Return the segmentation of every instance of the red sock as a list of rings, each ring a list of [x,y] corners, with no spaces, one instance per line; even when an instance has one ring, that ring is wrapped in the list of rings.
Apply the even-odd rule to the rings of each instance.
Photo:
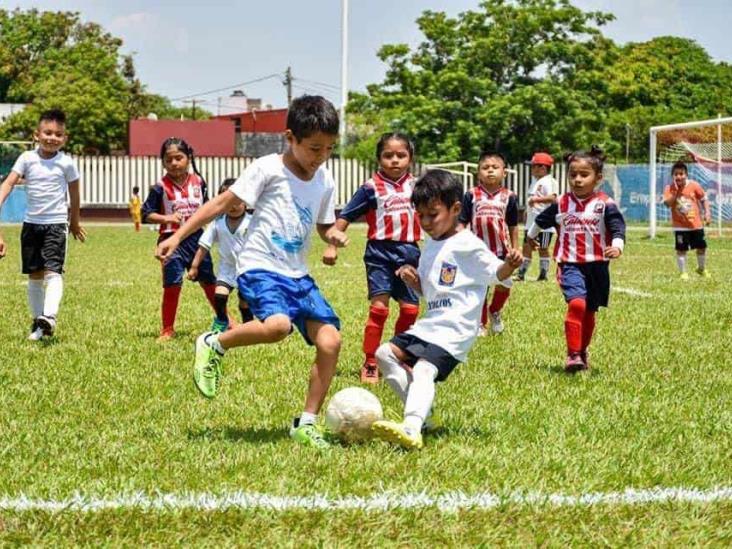
[[[488,319],[488,306],[487,299],[484,299],[482,306],[481,315],[481,326],[485,327],[487,325]]]
[[[139,222],[135,222],[135,231],[138,232],[140,231],[140,224]]]
[[[409,329],[413,325],[417,318],[419,311],[418,305],[412,304],[404,303],[400,305],[398,318],[395,325],[395,335],[402,333]]]
[[[568,353],[577,353],[582,350],[583,334],[583,322],[586,310],[586,301],[582,298],[574,298],[568,304],[568,308],[565,320],[565,333]]]
[[[363,350],[367,359],[373,359],[376,351],[380,344],[385,322],[388,318],[389,310],[387,307],[371,305],[369,309],[369,313],[364,331]]]
[[[200,283],[201,288],[204,290],[207,299],[213,308],[214,312],[217,310],[216,305],[216,294],[215,292],[216,288],[216,284],[210,284]]]
[[[493,296],[491,303],[489,307],[489,312],[493,314],[501,311],[504,306],[510,295],[510,290],[496,287],[494,291]]]
[[[582,351],[586,351],[590,344],[595,326],[595,311],[586,310],[583,321],[582,328]]]
[[[173,331],[181,289],[181,286],[168,286],[163,288],[162,317],[163,331]]]

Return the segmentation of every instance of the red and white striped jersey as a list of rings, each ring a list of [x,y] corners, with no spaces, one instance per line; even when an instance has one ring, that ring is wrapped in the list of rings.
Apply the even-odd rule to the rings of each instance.
[[[556,222],[558,226],[558,238],[555,246],[554,255],[557,262],[562,263],[585,263],[609,260],[603,256],[605,248],[611,245],[613,236],[607,226],[606,215],[610,213],[611,209],[617,210],[617,206],[609,196],[602,192],[596,192],[584,199],[579,199],[572,193],[563,194],[558,200],[557,207]]]
[[[195,212],[206,200],[205,182],[196,174],[189,174],[187,179],[183,184],[179,186],[170,178],[166,174],[158,183],[162,190],[160,213],[164,215],[169,215],[177,211],[181,215],[183,223],[190,218]],[[169,223],[160,225],[160,234],[175,232],[179,228],[179,224]]]
[[[510,237],[508,227],[517,225],[517,207],[515,194],[504,187],[500,187],[493,192],[489,192],[479,185],[468,191],[464,198],[460,221],[465,224],[469,224],[472,231],[479,238],[485,242],[489,250],[499,257],[504,257],[510,248]]]
[[[375,208],[370,208],[366,213],[366,219],[368,226],[367,238],[371,240],[386,240],[402,242],[417,242],[421,237],[421,229],[411,201],[412,192],[415,180],[411,174],[406,173],[397,181],[391,181],[378,172],[364,184],[364,189],[373,193],[373,200],[375,200]]]

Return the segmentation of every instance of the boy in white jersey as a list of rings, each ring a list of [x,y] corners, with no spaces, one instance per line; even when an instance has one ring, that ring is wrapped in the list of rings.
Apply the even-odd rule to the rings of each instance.
[[[215,242],[219,244],[219,263],[214,300],[215,317],[210,331],[217,333],[225,331],[229,326],[229,319],[227,311],[227,305],[229,294],[237,285],[236,258],[242,247],[249,223],[249,219],[246,215],[246,208],[243,202],[228,209],[225,215],[219,217],[207,227],[198,242],[199,247],[188,271],[188,277],[191,281],[197,279],[199,267],[205,256],[209,254]],[[240,291],[239,294],[239,308],[243,323],[254,319]],[[219,193],[224,193],[236,180],[232,178],[224,180],[219,189]]]
[[[528,241],[527,233],[537,216],[550,205],[556,202],[558,191],[558,184],[550,172],[554,159],[546,152],[536,152],[530,162],[531,167],[532,183],[528,191],[527,212],[523,248],[523,262],[516,276],[516,280],[523,281],[532,261],[532,244]],[[537,240],[539,244],[540,273],[536,281],[546,281],[551,260],[549,248],[555,229],[551,228],[540,232]]]
[[[339,124],[337,111],[330,102],[319,96],[302,96],[293,101],[288,113],[286,136],[288,148],[283,155],[273,154],[258,159],[248,167],[231,188],[203,206],[168,239],[158,245],[156,256],[163,261],[172,255],[181,240],[232,206],[242,203],[254,209],[244,244],[237,258],[238,285],[256,320],[237,325],[222,334],[205,333],[197,338],[193,380],[200,392],[208,398],[214,397],[220,383],[222,358],[225,351],[233,347],[279,342],[296,327],[307,342],[316,347],[316,357],[310,372],[310,382],[303,412],[293,423],[289,434],[297,442],[323,449],[330,447],[315,421],[334,376],[341,343],[339,320],[309,275],[306,260],[310,237],[314,228],[326,243],[341,247],[348,244],[348,236],[335,228],[334,196],[335,184],[329,171],[322,165],[329,157],[335,145]]]
[[[29,341],[38,341],[44,336],[52,336],[56,327],[56,320],[63,292],[63,270],[66,254],[68,230],[83,243],[87,234],[80,224],[79,173],[72,159],[60,150],[68,139],[65,130],[66,117],[63,111],[54,109],[41,113],[34,137],[39,145],[34,151],[27,151],[20,155],[9,174],[0,187],[0,209],[15,185],[24,179],[28,204],[21,233],[22,272],[29,275],[28,300],[33,320]],[[67,191],[70,201],[70,224],[67,200]]]
[[[375,356],[386,381],[404,403],[404,421],[400,423],[391,421],[378,421],[371,427],[376,437],[409,449],[420,449],[423,445],[421,432],[433,404],[436,381],[444,381],[458,364],[465,360],[479,332],[481,309],[488,286],[498,284],[511,287],[511,273],[521,264],[522,254],[516,249],[507,250],[505,261],[501,261],[487,248],[486,244],[469,230],[458,227],[463,191],[462,184],[449,172],[442,170],[430,170],[416,182],[411,198],[422,228],[432,238],[426,241],[417,269],[407,264],[396,273],[424,298],[426,312],[411,328],[379,347]]]

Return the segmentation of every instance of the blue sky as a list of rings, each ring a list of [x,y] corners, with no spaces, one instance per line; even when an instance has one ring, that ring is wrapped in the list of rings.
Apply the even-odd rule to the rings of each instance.
[[[7,10],[14,7],[78,11],[84,20],[95,21],[125,41],[125,52],[134,52],[138,74],[150,91],[177,98],[274,75],[278,75],[242,87],[249,97],[260,97],[276,107],[286,105],[286,95],[281,79],[287,65],[291,66],[295,79],[295,94],[320,92],[338,104],[340,96],[340,0],[310,0],[228,1],[212,0],[208,2],[129,0],[122,2],[79,0],[10,1],[2,3]],[[575,0],[574,4],[584,9],[599,9],[614,13],[618,19],[606,27],[605,33],[619,42],[640,41],[664,34],[671,34],[695,39],[717,60],[732,62],[728,24],[731,20],[728,0]],[[414,20],[425,10],[444,11],[451,15],[477,8],[479,0],[350,0],[349,89],[363,90],[367,84],[382,81],[385,68],[375,55],[381,44],[405,42],[414,45],[421,39]],[[230,92],[198,96],[211,102],[205,106],[214,111],[216,97]]]

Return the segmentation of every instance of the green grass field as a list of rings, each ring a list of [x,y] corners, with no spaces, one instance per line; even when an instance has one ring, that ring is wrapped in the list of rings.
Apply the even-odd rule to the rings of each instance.
[[[556,283],[518,283],[504,313],[506,333],[478,340],[469,360],[437,392],[437,404],[447,427],[442,435],[427,439],[424,451],[409,454],[376,442],[341,448],[324,455],[291,442],[286,427],[302,407],[312,352],[296,334],[279,344],[234,350],[226,355],[221,395],[209,403],[196,394],[191,375],[193,339],[210,324],[211,315],[200,288],[188,282],[182,296],[175,342],[155,344],[159,328],[160,272],[152,254],[156,235],[148,231],[135,234],[130,228],[90,227],[88,243],[70,243],[64,299],[56,338],[39,344],[26,341],[29,325],[24,277],[20,273],[18,227],[1,228],[11,251],[0,263],[2,391],[0,395],[0,542],[58,545],[155,544],[317,546],[448,545],[732,545],[732,287],[732,239],[710,239],[709,268],[714,278],[677,281],[670,233],[648,242],[640,231],[630,232],[625,256],[613,264],[611,308],[601,311],[592,348],[592,372],[572,377],[562,374],[564,304]],[[367,307],[363,264],[364,230],[354,226],[351,243],[335,269],[319,264],[320,243],[313,246],[313,275],[342,318],[344,342],[339,371],[330,392],[358,383],[362,326]],[[717,500],[692,502],[682,498],[637,503],[632,495],[613,499],[612,493],[655,489],[699,490],[702,495],[721,487],[722,495]],[[390,415],[399,412],[395,398],[383,383],[374,389]],[[600,502],[557,500],[560,495],[579,498],[598,493]],[[237,494],[251,503],[225,506]],[[482,493],[499,499],[475,503]],[[53,506],[80,497],[65,509]],[[113,507],[93,510],[94,502]]]

